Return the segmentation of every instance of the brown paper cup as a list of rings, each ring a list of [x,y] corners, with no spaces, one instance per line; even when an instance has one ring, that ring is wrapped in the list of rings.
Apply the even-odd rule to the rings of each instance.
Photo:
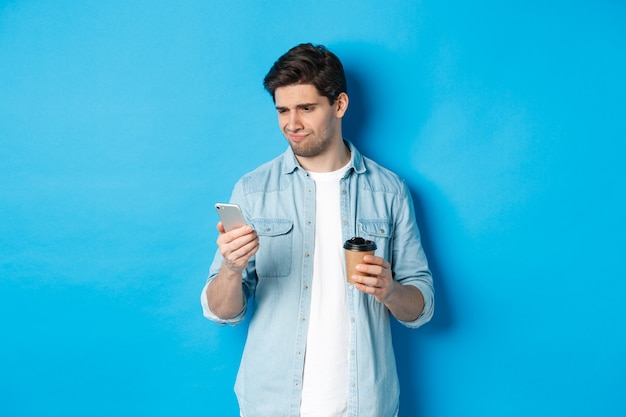
[[[367,274],[360,273],[356,271],[356,265],[363,263],[363,257],[368,254],[373,255],[376,248],[376,243],[359,237],[355,237],[348,240],[344,243],[346,265],[346,275],[348,283],[354,283],[350,276],[355,275],[359,275],[366,276]]]

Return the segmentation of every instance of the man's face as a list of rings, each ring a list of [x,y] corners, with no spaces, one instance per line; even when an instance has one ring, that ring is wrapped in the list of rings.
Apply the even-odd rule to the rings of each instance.
[[[296,156],[307,158],[321,156],[337,141],[342,141],[341,135],[340,120],[344,113],[347,106],[347,97],[340,96],[332,106],[326,97],[320,95],[315,87],[310,84],[296,84],[277,88],[274,95],[279,125]]]

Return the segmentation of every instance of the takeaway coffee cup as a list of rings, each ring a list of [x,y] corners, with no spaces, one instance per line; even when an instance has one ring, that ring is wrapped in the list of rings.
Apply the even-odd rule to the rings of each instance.
[[[363,263],[363,257],[368,254],[373,255],[377,247],[375,242],[359,237],[354,237],[344,242],[343,246],[345,250],[346,266],[346,271],[347,281],[350,283],[354,283],[351,278],[352,275],[367,275],[356,271],[356,265]]]

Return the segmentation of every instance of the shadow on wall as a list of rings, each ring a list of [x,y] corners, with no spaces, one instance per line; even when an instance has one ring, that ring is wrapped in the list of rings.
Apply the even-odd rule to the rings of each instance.
[[[407,328],[393,320],[392,325],[392,332],[395,352],[402,394],[400,398],[400,416],[421,417],[425,415],[420,406],[423,402],[419,394],[429,391],[424,386],[428,383],[423,377],[421,372],[425,368],[424,364],[428,362],[427,353],[422,349],[420,341],[431,336],[450,331],[454,325],[454,312],[446,288],[447,279],[446,268],[441,259],[445,259],[445,254],[436,250],[436,246],[445,248],[445,245],[437,245],[433,243],[438,232],[432,227],[434,222],[419,197],[415,187],[409,184],[414,202],[416,216],[421,235],[422,244],[426,253],[433,278],[435,293],[435,310],[434,315],[430,322],[416,330]],[[429,197],[433,197],[432,190],[429,190]]]
[[[367,125],[369,119],[368,107],[366,105],[367,100],[365,96],[365,92],[360,79],[357,73],[351,72],[350,68],[345,68],[348,87],[349,104],[348,111],[342,122],[342,129],[344,133],[344,138],[356,144],[361,140],[365,134]]]
[[[403,147],[402,141],[395,141],[390,144],[399,148],[392,150],[393,162],[373,159],[404,177],[412,193],[418,225],[422,236],[422,241],[433,276],[435,289],[435,313],[431,322],[417,330],[409,329],[392,320],[392,330],[402,394],[400,400],[400,416],[419,417],[425,415],[420,406],[422,402],[419,393],[424,391],[424,381],[420,372],[427,360],[419,344],[422,338],[449,331],[453,327],[454,319],[452,310],[446,290],[446,275],[444,262],[445,254],[437,252],[436,247],[443,248],[447,245],[434,245],[438,231],[433,228],[435,214],[440,219],[453,213],[449,212],[445,213],[429,211],[428,207],[448,207],[442,196],[435,187],[423,188],[415,184],[425,184],[421,179],[406,171],[406,167],[411,167],[410,155]],[[345,69],[348,82],[349,110],[343,121],[344,137],[354,143],[364,155],[376,155],[377,148],[391,145],[373,137],[370,133],[370,129],[384,121],[373,119],[383,117],[379,112],[373,112],[376,103],[382,101],[382,97],[374,97],[385,92],[365,87],[369,84],[358,69],[358,65],[350,65],[350,59]],[[391,129],[387,130],[393,138],[396,133],[408,140],[418,135],[410,129],[420,129],[416,124],[420,117],[411,117],[413,126],[394,126],[397,132]],[[371,56],[372,52],[360,47],[356,49],[365,55],[356,57],[351,61],[362,61],[364,56]],[[385,52],[377,50],[375,55],[389,57],[388,63],[395,60]],[[404,110],[415,115],[424,112],[422,108]],[[436,204],[428,204],[428,200],[436,199]]]
[[[433,241],[439,233],[431,228],[435,222],[430,219],[427,206],[446,207],[445,201],[442,205],[443,197],[435,187],[430,187],[426,190],[416,184],[426,184],[419,178],[404,178],[410,189],[414,202],[417,221],[422,236],[422,241],[434,279],[436,298],[436,312],[431,322],[424,329],[428,328],[432,331],[440,331],[449,328],[453,322],[451,312],[446,300],[445,289],[445,268],[441,267],[440,256],[444,255],[436,252],[436,247],[441,247],[446,245],[434,245]],[[382,146],[388,146],[388,143],[373,143],[374,141],[368,133],[368,126],[373,118],[371,110],[376,99],[367,95],[370,90],[363,87],[365,83],[360,77],[358,72],[346,66],[346,76],[348,80],[349,106],[349,111],[343,122],[343,129],[345,133],[345,138],[355,143],[358,149],[368,157],[368,153],[364,149],[375,149]],[[407,176],[406,170],[400,174],[402,167],[411,166],[409,154],[403,150],[400,142],[397,149],[393,150],[395,160],[392,164],[381,162],[374,157],[373,159],[402,176]],[[437,204],[424,204],[426,194],[429,200],[438,199]],[[437,213],[438,217],[445,216],[455,217],[451,211],[447,213]]]

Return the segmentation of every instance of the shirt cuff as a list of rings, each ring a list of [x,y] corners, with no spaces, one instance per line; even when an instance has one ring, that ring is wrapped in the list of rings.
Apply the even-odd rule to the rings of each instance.
[[[422,294],[424,301],[424,307],[421,313],[416,320],[408,322],[397,320],[402,324],[407,327],[415,329],[422,326],[430,321],[434,313],[434,292],[432,287],[427,283],[419,281],[404,284],[407,285],[412,285],[418,288]]]
[[[201,303],[204,317],[220,325],[224,325],[228,324],[233,326],[243,321],[245,317],[247,307],[244,299],[243,307],[242,311],[236,316],[232,318],[228,319],[223,319],[214,314],[210,309],[208,304],[207,289],[210,282],[209,280],[203,288],[200,298]]]

